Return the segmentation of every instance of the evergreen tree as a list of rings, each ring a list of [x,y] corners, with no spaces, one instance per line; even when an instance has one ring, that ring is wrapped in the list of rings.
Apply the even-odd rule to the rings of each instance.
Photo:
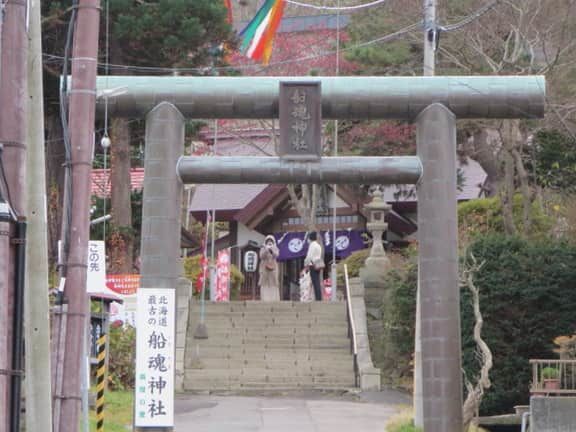
[[[226,21],[226,9],[223,1],[212,0],[102,0],[102,10],[100,40],[100,63],[106,63],[106,21],[109,16],[109,62],[113,65],[108,68],[99,66],[99,74],[143,74],[149,71],[125,66],[161,68],[192,67],[207,67],[223,64],[223,56],[214,56],[223,45],[234,47],[234,35],[231,27]],[[61,205],[64,153],[59,108],[59,83],[69,18],[73,2],[52,1],[48,0],[43,3],[43,51],[50,54],[45,59],[45,95],[47,134],[47,152],[50,222],[51,258],[55,261],[56,242],[60,234]],[[111,270],[115,272],[132,272],[133,235],[130,196],[130,151],[134,135],[142,135],[143,122],[130,122],[126,119],[112,119],[110,134],[112,138],[112,222],[111,237],[117,249],[112,251]],[[102,136],[102,123],[98,123],[97,143]],[[97,146],[97,153],[102,150]]]

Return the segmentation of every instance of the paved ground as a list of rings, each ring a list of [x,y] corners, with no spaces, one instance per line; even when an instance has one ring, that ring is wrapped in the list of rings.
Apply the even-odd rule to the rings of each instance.
[[[392,391],[355,395],[342,395],[309,393],[290,393],[282,395],[258,396],[179,395],[176,401],[175,432],[327,432],[384,432],[387,420],[398,411],[400,405],[410,403],[410,398],[400,393]]]

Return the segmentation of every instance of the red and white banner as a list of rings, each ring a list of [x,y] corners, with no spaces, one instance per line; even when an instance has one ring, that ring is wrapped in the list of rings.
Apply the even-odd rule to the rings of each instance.
[[[113,302],[110,306],[110,318],[112,322],[117,321],[121,321],[132,326],[136,326],[136,296],[138,292],[140,284],[140,274],[108,274],[106,277],[106,288],[123,299],[123,304]]]
[[[138,289],[140,284],[140,274],[110,274],[106,276],[106,287],[115,293],[124,296],[129,296],[137,294]]]
[[[228,249],[225,249],[218,252],[218,256],[216,266],[216,272],[217,276],[215,301],[220,302],[229,301],[230,299],[229,285],[230,279],[230,253]]]

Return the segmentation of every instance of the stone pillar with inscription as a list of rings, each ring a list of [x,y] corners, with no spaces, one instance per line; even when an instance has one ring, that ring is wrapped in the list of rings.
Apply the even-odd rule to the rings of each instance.
[[[291,81],[289,82],[280,82],[279,107],[280,139],[279,155],[283,160],[302,161],[320,161],[322,151],[321,136],[321,82],[303,82]]]

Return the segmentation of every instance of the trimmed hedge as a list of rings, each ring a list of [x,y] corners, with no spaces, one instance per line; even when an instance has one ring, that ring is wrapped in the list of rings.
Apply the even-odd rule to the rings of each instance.
[[[576,328],[576,315],[573,310],[576,303],[576,290],[574,286],[576,278],[576,247],[565,243],[554,241],[531,241],[500,235],[491,235],[477,239],[469,248],[479,262],[486,261],[476,276],[476,283],[480,290],[481,306],[484,320],[483,337],[493,352],[494,366],[491,372],[492,388],[485,394],[481,409],[481,415],[493,415],[511,412],[514,405],[528,403],[531,377],[529,358],[555,358],[553,340],[557,335],[572,334]],[[413,348],[415,301],[417,278],[417,265],[409,265],[404,272],[391,272],[388,279],[391,292],[389,304],[383,306],[385,331],[383,336],[386,347],[385,370],[387,374],[392,370],[401,375],[409,372]],[[463,366],[469,378],[474,381],[479,369],[476,354],[476,346],[472,338],[474,321],[468,289],[463,288],[461,297]]]

